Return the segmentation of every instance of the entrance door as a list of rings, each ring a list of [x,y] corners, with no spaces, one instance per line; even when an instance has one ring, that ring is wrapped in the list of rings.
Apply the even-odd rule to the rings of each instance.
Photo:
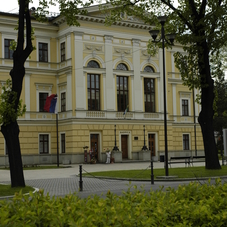
[[[128,136],[126,135],[121,135],[121,147],[122,155],[122,159],[128,159]]]
[[[151,157],[155,156],[155,134],[149,134],[148,137],[149,149],[151,152]]]
[[[92,151],[92,154],[97,161],[98,161],[99,145],[99,134],[90,134],[90,144],[91,142],[90,146]]]

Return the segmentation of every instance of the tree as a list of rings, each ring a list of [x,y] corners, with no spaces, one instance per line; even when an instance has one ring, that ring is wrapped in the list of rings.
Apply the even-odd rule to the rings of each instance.
[[[111,24],[118,20],[121,20],[122,12],[125,12],[129,15],[134,15],[139,17],[149,24],[158,26],[157,16],[163,15],[164,14],[168,16],[168,23],[166,23],[166,30],[172,33],[177,33],[176,41],[183,45],[184,49],[187,53],[187,56],[180,53],[175,53],[175,62],[181,73],[185,85],[189,86],[190,89],[196,88],[201,91],[201,111],[198,120],[202,131],[206,161],[205,161],[207,169],[221,169],[219,161],[214,137],[213,120],[214,110],[213,112],[214,92],[214,81],[211,74],[210,63],[210,56],[213,55],[219,56],[221,48],[227,43],[227,25],[224,18],[227,16],[227,0],[180,0],[176,1],[170,0],[107,0],[107,7],[111,12],[106,19],[106,24]]]
[[[18,34],[17,40],[16,47],[13,54],[13,68],[10,72],[10,76],[12,81],[12,87],[10,84],[3,95],[2,99],[2,103],[0,108],[1,118],[1,131],[4,136],[8,150],[8,154],[10,167],[11,187],[15,187],[19,186],[24,187],[25,185],[23,170],[19,137],[19,127],[17,121],[17,117],[22,114],[25,110],[21,105],[20,97],[22,89],[23,80],[25,73],[25,69],[24,64],[26,60],[34,49],[32,45],[32,34],[31,19],[29,9],[29,4],[30,0],[19,0],[19,11]],[[83,1],[52,0],[48,1],[44,0],[39,0],[40,6],[36,12],[36,16],[37,20],[43,21],[47,19],[46,14],[48,13],[47,9],[49,5],[54,4],[54,2],[59,3],[62,15],[66,17],[67,23],[70,25],[75,25],[79,26],[76,15],[86,13],[86,8],[89,4],[81,2]],[[24,28],[26,27],[26,42],[26,46],[24,46]],[[85,8],[81,10],[77,7],[81,4]],[[25,20],[27,25],[25,27]],[[8,88],[11,90],[7,90]]]
[[[215,109],[214,120],[214,129],[218,134],[217,146],[218,150],[223,150],[223,129],[226,128],[227,128],[227,82],[225,79],[225,75],[220,66],[218,69],[217,67],[217,73],[219,73],[219,75],[214,84],[215,94],[214,111]]]

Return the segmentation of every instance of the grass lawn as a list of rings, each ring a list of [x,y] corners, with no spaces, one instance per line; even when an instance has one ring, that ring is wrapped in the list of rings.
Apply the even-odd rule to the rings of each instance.
[[[179,178],[189,178],[206,177],[223,176],[227,176],[227,166],[222,166],[222,169],[218,170],[208,170],[204,168],[206,167],[191,167],[173,168],[169,168],[169,176],[176,176]],[[151,169],[146,169],[148,170],[123,170],[117,171],[97,172],[90,173],[94,176],[98,176],[109,177],[118,178],[139,179],[151,179]],[[158,176],[165,176],[165,170],[164,168],[162,169],[154,169],[154,179]],[[90,174],[83,174],[84,176],[88,176]]]
[[[15,187],[11,188],[11,185],[6,185],[0,184],[0,197],[5,196],[10,196],[20,192],[21,189],[22,191],[22,193],[25,194],[29,192],[30,191],[34,191],[34,188],[30,187],[31,186],[21,187]]]

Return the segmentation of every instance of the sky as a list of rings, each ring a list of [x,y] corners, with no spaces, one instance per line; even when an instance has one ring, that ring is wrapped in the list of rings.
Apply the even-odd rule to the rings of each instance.
[[[19,9],[18,4],[18,0],[5,0],[4,4],[1,4],[0,7],[0,11],[5,12],[13,13],[17,13]],[[33,0],[33,3],[30,3],[29,5],[30,9],[32,7],[38,7],[38,4],[39,0]],[[57,5],[56,7],[52,6],[51,5],[50,12],[57,12],[59,11]],[[4,0],[0,0],[2,1]]]

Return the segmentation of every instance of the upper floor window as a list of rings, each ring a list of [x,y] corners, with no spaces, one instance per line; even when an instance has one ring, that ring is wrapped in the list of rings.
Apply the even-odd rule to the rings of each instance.
[[[151,73],[155,72],[153,68],[154,67],[148,66],[147,65],[144,69],[144,72],[153,72]]]
[[[13,59],[13,50],[10,50],[10,45],[11,41],[14,41],[11,39],[4,39],[4,58],[7,59]]]
[[[100,75],[94,74],[88,74],[87,77],[87,83],[88,101],[88,110],[100,110]]]
[[[62,92],[61,95],[61,112],[67,111],[66,110],[66,92]]]
[[[64,42],[62,43],[61,44],[61,62],[65,61],[65,42]]]
[[[144,98],[145,112],[155,112],[155,90],[154,79],[148,78],[144,78]]]
[[[188,116],[189,114],[189,109],[188,100],[186,99],[182,99],[182,116]]]
[[[39,153],[42,154],[49,154],[49,135],[47,134],[40,134],[39,137]]]
[[[122,70],[127,71],[128,69],[128,67],[123,63],[121,63],[117,65],[116,69],[118,70]]]
[[[100,66],[96,61],[92,60],[88,62],[87,67],[94,68],[100,68]]]
[[[39,42],[39,62],[48,62],[48,45],[47,43],[43,43]]]
[[[128,92],[129,94],[128,87],[128,77],[124,76],[117,76],[117,99],[118,111],[125,111],[127,109],[129,101],[128,98]]]
[[[45,112],[44,108],[46,100],[48,96],[48,93],[46,93],[40,92],[39,95],[39,112]]]

